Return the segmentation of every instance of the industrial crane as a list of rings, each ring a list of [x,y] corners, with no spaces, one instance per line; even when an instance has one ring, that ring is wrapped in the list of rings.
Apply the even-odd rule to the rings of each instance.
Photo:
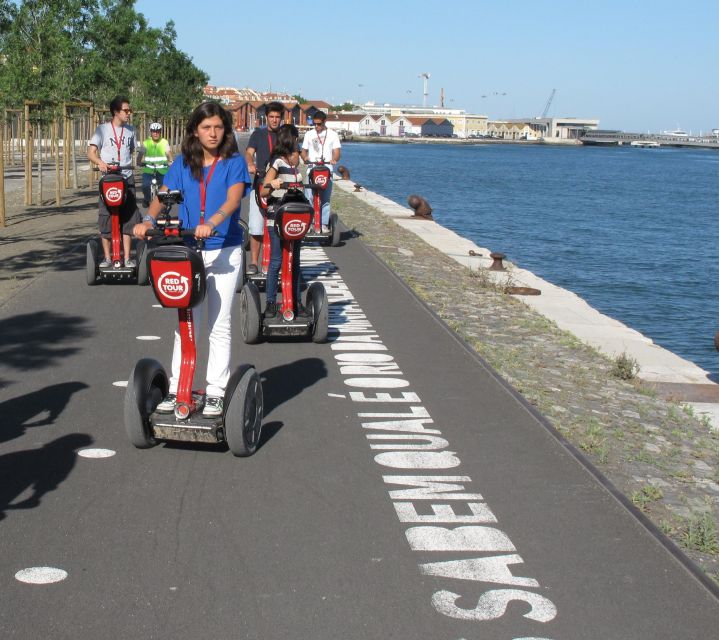
[[[556,89],[552,89],[552,91],[547,101],[541,116],[542,118],[546,118],[547,115],[554,97],[556,92]]]

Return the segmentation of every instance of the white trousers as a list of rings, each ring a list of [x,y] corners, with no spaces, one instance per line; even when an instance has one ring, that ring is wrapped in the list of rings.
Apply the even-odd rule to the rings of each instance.
[[[193,315],[196,344],[199,345],[206,313],[209,336],[209,351],[206,378],[206,394],[223,397],[230,374],[231,338],[231,314],[238,279],[243,266],[244,252],[242,245],[218,249],[201,251],[206,270],[207,287],[206,296],[202,303],[193,308]],[[172,365],[172,373],[169,383],[170,393],[177,393],[181,362],[181,342],[179,331],[175,331]]]

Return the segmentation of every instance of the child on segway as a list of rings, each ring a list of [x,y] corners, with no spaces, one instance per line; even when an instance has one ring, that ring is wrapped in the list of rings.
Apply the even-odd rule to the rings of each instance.
[[[268,205],[266,213],[271,249],[266,285],[266,307],[264,315],[266,319],[274,318],[278,312],[277,301],[278,278],[282,259],[281,241],[273,222],[276,208],[289,189],[302,190],[302,178],[298,170],[299,160],[298,143],[299,133],[295,125],[285,124],[278,129],[277,142],[273,150],[259,194],[267,199]],[[306,318],[308,314],[300,298],[301,277],[300,268],[300,253],[301,241],[293,241],[292,267],[294,300],[296,305],[295,317]]]
[[[236,150],[230,114],[216,102],[205,102],[196,108],[190,116],[181,146],[182,156],[170,166],[161,191],[180,190],[184,199],[179,208],[179,216],[182,229],[195,228],[195,238],[205,240],[201,254],[205,265],[207,294],[203,303],[193,309],[196,324],[201,326],[202,316],[206,313],[209,337],[209,355],[206,379],[206,394],[202,415],[205,419],[223,415],[223,398],[230,374],[231,334],[231,310],[237,283],[243,263],[243,233],[239,222],[240,204],[251,183],[245,160]],[[182,359],[180,335],[176,330],[168,394],[154,410],[158,413],[174,413]],[[140,223],[134,227],[134,235],[143,240],[147,231],[154,226],[162,208],[160,201],[154,200]]]

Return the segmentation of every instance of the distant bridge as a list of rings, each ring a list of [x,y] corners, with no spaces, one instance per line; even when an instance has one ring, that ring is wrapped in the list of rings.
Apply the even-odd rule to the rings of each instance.
[[[690,136],[686,135],[627,133],[619,131],[597,131],[589,130],[579,139],[584,145],[614,145],[618,146],[627,145],[640,146],[644,144],[651,146],[693,147],[719,149],[719,136]]]

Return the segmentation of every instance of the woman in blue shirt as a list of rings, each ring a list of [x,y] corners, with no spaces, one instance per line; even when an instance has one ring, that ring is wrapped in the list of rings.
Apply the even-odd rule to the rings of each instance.
[[[251,181],[244,158],[236,151],[230,115],[217,103],[205,102],[196,108],[190,116],[181,146],[182,157],[173,163],[165,177],[161,191],[180,189],[185,200],[179,207],[178,215],[184,228],[195,228],[195,238],[206,240],[202,254],[207,274],[207,292],[204,303],[193,309],[197,329],[202,325],[202,317],[206,310],[209,335],[209,354],[206,381],[206,399],[202,416],[211,417],[222,415],[224,393],[230,374],[231,332],[231,309],[243,258],[243,233],[239,223],[241,199],[249,190]],[[168,395],[155,410],[160,413],[172,413],[175,407],[181,360],[180,337],[176,330]],[[139,239],[144,239],[146,231],[154,226],[161,209],[160,201],[155,198],[141,224],[135,225],[134,234]]]

